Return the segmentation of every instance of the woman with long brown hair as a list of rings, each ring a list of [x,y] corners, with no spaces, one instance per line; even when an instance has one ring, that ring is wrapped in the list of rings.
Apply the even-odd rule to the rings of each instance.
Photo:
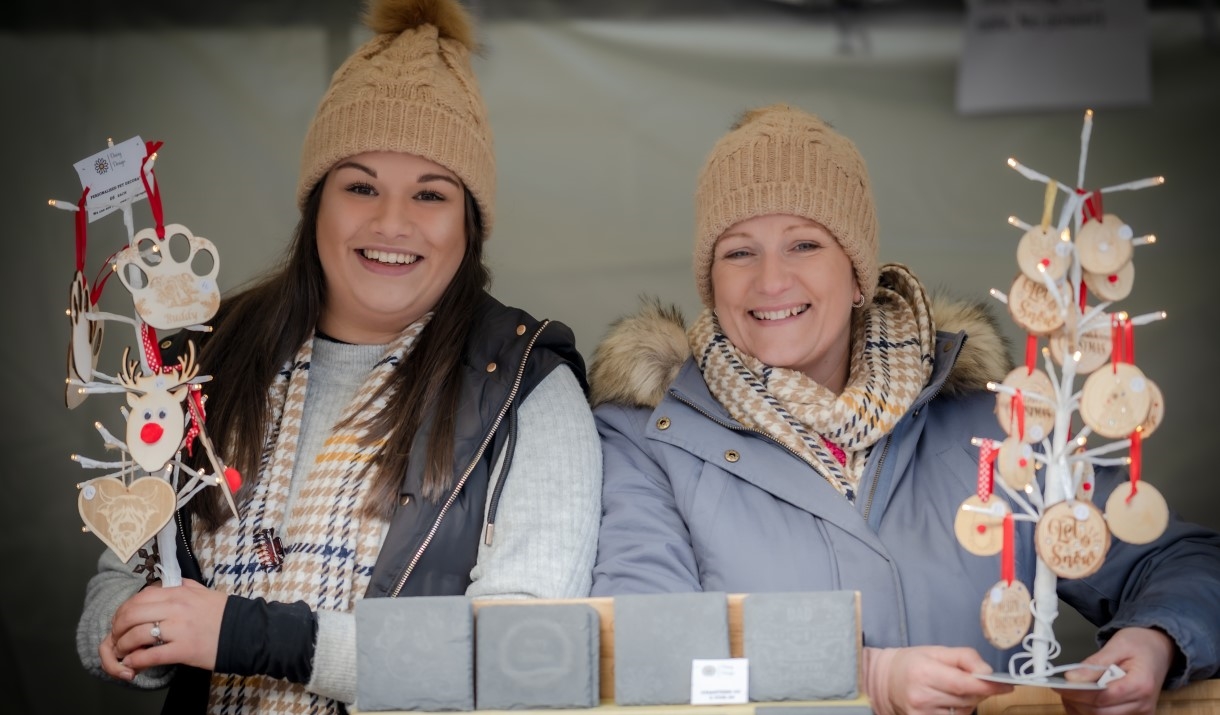
[[[569,328],[497,303],[485,290],[490,278],[481,256],[494,219],[495,164],[486,111],[469,63],[474,34],[464,10],[455,0],[374,2],[367,20],[375,35],[336,72],[306,136],[297,191],[301,220],[285,261],[257,284],[225,300],[199,355],[203,370],[214,377],[207,404],[209,426],[226,460],[246,476],[233,517],[222,500],[196,497],[181,515],[180,562],[187,577],[179,588],[163,588],[107,552],[89,586],[77,636],[82,662],[94,672],[151,689],[173,682],[165,711],[286,712],[307,701],[315,711],[338,712],[355,694],[355,601],[361,598],[435,595],[575,597],[588,595],[600,507],[600,447],[584,395],[584,367]]]

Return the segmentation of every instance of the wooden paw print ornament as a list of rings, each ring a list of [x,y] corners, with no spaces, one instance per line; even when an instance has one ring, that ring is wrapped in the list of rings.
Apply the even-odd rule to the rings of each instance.
[[[214,316],[220,304],[220,292],[215,279],[219,268],[218,253],[213,243],[205,238],[195,236],[182,224],[170,224],[164,227],[165,240],[159,239],[155,229],[147,228],[137,233],[129,246],[120,251],[115,260],[115,268],[120,279],[132,295],[136,311],[142,321],[158,330],[169,330],[203,324]],[[196,266],[207,263],[207,269],[197,273]]]

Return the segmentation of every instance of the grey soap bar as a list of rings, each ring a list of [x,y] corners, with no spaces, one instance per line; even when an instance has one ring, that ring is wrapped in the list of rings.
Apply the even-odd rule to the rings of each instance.
[[[616,596],[614,600],[615,700],[618,705],[690,704],[692,659],[722,659],[730,656],[726,594],[721,592],[696,593]]]
[[[592,607],[584,604],[518,604],[500,603],[480,608],[476,620],[476,700],[478,709],[589,708],[599,705],[599,616]]]
[[[743,653],[749,662],[749,694],[752,701],[855,699],[858,692],[858,625],[855,593],[850,591],[791,593],[757,593],[746,596],[743,605]]]
[[[459,711],[473,710],[473,612],[470,600],[463,596],[384,598],[363,599],[356,603],[355,612],[357,643],[357,708],[362,711],[395,710]]]

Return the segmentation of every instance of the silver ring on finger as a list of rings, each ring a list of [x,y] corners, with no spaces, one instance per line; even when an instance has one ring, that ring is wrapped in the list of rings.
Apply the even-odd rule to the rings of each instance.
[[[162,632],[159,621],[155,621],[150,630],[150,635],[153,637],[155,646],[164,645],[165,641],[161,639]],[[951,715],[955,715],[952,712]]]
[[[949,715],[957,715],[955,706],[951,706],[947,709],[949,710]]]

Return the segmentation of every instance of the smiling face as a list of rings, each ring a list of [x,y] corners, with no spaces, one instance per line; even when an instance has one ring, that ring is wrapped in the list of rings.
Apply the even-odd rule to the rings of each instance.
[[[403,329],[434,308],[459,269],[466,247],[464,188],[456,175],[442,166],[416,155],[394,152],[366,152],[338,162],[325,176],[317,219],[317,247],[326,285],[326,299],[317,325],[321,331],[341,341],[364,344],[384,344],[392,341]]]
[[[837,394],[841,392],[846,383],[850,361],[850,336],[852,303],[860,293],[851,262],[834,237],[820,224],[802,217],[775,214],[751,218],[733,225],[718,238],[713,251],[711,279],[714,308],[724,333],[738,349],[770,366],[799,370]]]

